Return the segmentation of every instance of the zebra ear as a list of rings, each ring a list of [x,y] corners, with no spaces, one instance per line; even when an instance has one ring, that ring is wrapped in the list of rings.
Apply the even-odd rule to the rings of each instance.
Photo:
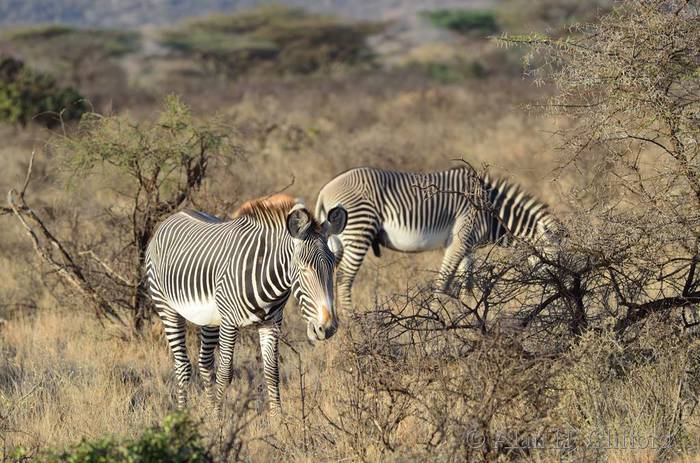
[[[301,239],[306,231],[313,221],[309,211],[302,206],[293,208],[288,214],[286,222],[287,230],[293,238]]]
[[[347,219],[348,215],[346,210],[341,206],[336,206],[328,211],[326,223],[324,225],[324,229],[327,236],[340,234],[344,230],[347,223]]]

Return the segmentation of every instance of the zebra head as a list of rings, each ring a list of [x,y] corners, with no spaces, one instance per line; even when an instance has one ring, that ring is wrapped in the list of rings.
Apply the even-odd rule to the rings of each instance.
[[[330,210],[325,221],[320,225],[303,205],[297,203],[287,216],[287,229],[293,239],[294,247],[291,265],[291,275],[293,282],[294,294],[302,310],[302,315],[307,322],[307,336],[313,342],[330,338],[337,331],[338,321],[334,307],[333,281],[334,263],[334,254],[329,248],[327,242],[329,236],[341,233],[345,227],[347,220],[347,211],[342,207],[336,207]]]
[[[547,209],[536,224],[531,243],[536,249],[537,253],[529,256],[528,261],[531,268],[541,270],[543,269],[541,257],[548,261],[556,262],[559,258],[562,247],[563,240],[568,237],[568,231],[564,224],[555,216],[550,212]]]

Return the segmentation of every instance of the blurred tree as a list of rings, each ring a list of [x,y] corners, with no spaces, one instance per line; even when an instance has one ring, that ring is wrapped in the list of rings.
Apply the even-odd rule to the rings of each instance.
[[[161,44],[175,52],[208,64],[217,72],[235,76],[255,70],[262,70],[280,73],[310,73],[339,65],[354,65],[372,62],[373,54],[367,43],[368,36],[380,31],[383,25],[375,23],[363,23],[351,24],[329,17],[309,14],[300,9],[281,6],[267,6],[231,15],[216,15],[191,21],[173,29],[164,32],[161,37]]]
[[[52,76],[28,69],[23,62],[13,58],[5,58],[0,61],[0,121],[25,126],[32,120],[50,128],[64,122],[79,119],[87,109],[83,98],[73,87],[60,87]]]
[[[118,59],[135,52],[140,48],[140,36],[138,32],[101,29],[79,29],[61,25],[47,25],[13,29],[6,32],[0,36],[0,46],[15,55],[37,67],[53,74],[59,83],[79,88],[94,104],[124,98],[127,77],[124,69],[117,63]]]
[[[497,32],[500,30],[494,13],[489,11],[474,10],[468,9],[439,9],[441,10],[424,11],[419,14],[436,27],[449,30],[464,36],[475,37],[483,37]]]

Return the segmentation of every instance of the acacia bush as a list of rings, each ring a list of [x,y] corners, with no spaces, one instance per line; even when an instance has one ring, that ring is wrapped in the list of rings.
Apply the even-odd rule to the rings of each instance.
[[[631,1],[620,4],[598,22],[580,27],[570,36],[559,39],[541,36],[505,37],[504,42],[530,45],[539,57],[540,66],[532,70],[538,79],[550,81],[559,89],[544,107],[556,115],[567,115],[572,123],[559,133],[563,140],[564,165],[573,165],[587,174],[583,183],[572,191],[568,200],[575,213],[567,223],[569,235],[563,247],[564,262],[549,262],[570,282],[540,281],[551,288],[564,287],[567,294],[575,294],[579,310],[572,311],[579,320],[574,325],[588,326],[588,318],[611,321],[620,334],[653,313],[662,313],[670,320],[679,321],[700,302],[700,279],[696,272],[700,240],[700,217],[696,214],[700,203],[700,126],[697,115],[700,110],[700,77],[697,72],[700,61],[700,18],[694,2]],[[555,304],[571,298],[556,298]]]
[[[214,119],[202,121],[197,120],[179,98],[172,96],[166,99],[163,109],[155,120],[144,123],[133,122],[128,116],[103,116],[91,114],[84,118],[75,134],[55,139],[52,148],[59,154],[70,182],[91,175],[114,175],[121,179],[118,188],[127,200],[123,203],[109,206],[107,214],[113,231],[117,231],[117,241],[125,247],[107,249],[109,266],[115,271],[104,273],[111,285],[99,285],[105,290],[113,292],[109,299],[133,312],[137,327],[148,316],[147,309],[148,300],[144,278],[143,267],[147,245],[158,223],[165,217],[187,204],[192,204],[212,165],[226,166],[225,158],[231,159],[242,152],[232,139],[231,129],[223,121]],[[90,247],[85,255],[105,271],[108,267],[101,262],[101,250]],[[124,283],[131,287],[128,293],[122,292]]]

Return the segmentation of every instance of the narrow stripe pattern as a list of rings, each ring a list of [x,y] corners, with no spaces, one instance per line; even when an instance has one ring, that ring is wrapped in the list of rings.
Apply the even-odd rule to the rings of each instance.
[[[187,387],[193,373],[185,344],[186,320],[200,326],[199,372],[219,409],[226,389],[233,375],[233,351],[241,328],[252,325],[258,328],[266,383],[272,413],[280,410],[278,355],[278,347],[284,307],[290,294],[294,294],[300,305],[303,317],[308,323],[307,333],[313,341],[330,338],[337,329],[337,320],[333,306],[333,285],[334,257],[327,245],[328,236],[307,210],[295,204],[293,198],[284,196],[252,202],[230,222],[196,211],[186,211],[175,214],[161,223],[147,248],[146,267],[150,293],[165,328],[165,333],[173,356],[178,387],[178,407],[185,407],[187,400]],[[301,217],[301,227],[297,227],[293,237],[289,227],[291,217]],[[219,361],[215,370],[215,350],[218,341]]]
[[[402,172],[363,167],[350,170],[336,177],[321,189],[316,206],[316,217],[321,220],[328,208],[340,204],[348,211],[348,219],[345,231],[329,243],[338,260],[337,289],[340,303],[345,307],[352,307],[351,288],[364,258],[370,247],[378,257],[383,247],[402,252],[421,252],[436,249],[445,249],[444,257],[435,282],[437,290],[455,295],[462,285],[455,285],[455,276],[465,274],[470,285],[474,250],[490,243],[506,246],[516,237],[531,242],[555,238],[558,223],[545,204],[526,194],[516,185],[488,176],[482,177],[466,166],[443,171],[427,173]]]

